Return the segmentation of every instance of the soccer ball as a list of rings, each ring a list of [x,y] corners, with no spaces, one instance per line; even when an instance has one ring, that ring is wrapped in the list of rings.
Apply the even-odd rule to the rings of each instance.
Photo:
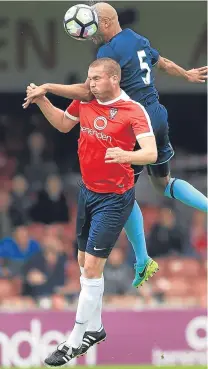
[[[90,6],[82,4],[72,6],[66,13],[64,17],[64,27],[67,34],[74,38],[78,40],[85,40],[89,39],[97,32],[98,28],[98,18],[96,13]]]

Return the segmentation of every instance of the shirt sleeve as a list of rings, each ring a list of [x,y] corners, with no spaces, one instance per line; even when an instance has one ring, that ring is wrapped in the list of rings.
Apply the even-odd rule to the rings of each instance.
[[[65,112],[65,116],[70,119],[77,122],[79,121],[79,117],[80,101],[78,100],[73,100],[71,104],[68,107]]]
[[[143,106],[141,104],[137,103],[138,104],[134,107],[132,116],[131,121],[132,128],[136,137],[137,140],[144,137],[150,136],[154,136],[150,118],[147,112]]]
[[[154,49],[155,48],[150,47],[151,53],[152,59],[151,57],[151,62],[152,66],[156,65],[158,61],[159,57],[160,54],[159,54],[158,50]]]
[[[110,58],[118,62],[118,58],[117,58],[115,53],[111,46],[109,45],[105,45],[101,47],[100,47],[97,53],[97,59],[102,58]]]
[[[146,38],[144,37],[143,39],[145,43],[145,46],[147,46],[150,52],[151,64],[153,66],[158,62],[159,56],[160,55],[158,50],[155,50],[157,49],[151,47],[150,41]]]

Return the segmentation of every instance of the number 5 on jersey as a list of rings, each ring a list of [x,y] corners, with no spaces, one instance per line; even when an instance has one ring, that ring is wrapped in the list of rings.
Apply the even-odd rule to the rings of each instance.
[[[144,50],[140,50],[142,51],[138,51],[137,54],[139,59],[140,65],[140,67],[142,71],[146,71],[146,76],[144,77],[142,77],[143,82],[147,85],[151,84],[150,83],[150,75],[151,71],[149,65],[143,60],[146,58],[146,54]]]

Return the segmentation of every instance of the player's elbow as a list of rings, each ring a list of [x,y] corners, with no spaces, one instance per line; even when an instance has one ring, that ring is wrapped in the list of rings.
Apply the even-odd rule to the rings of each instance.
[[[58,128],[59,132],[64,133],[68,133],[70,130],[68,127],[62,126]]]
[[[65,133],[67,133],[71,130],[70,123],[71,122],[66,122],[64,118],[60,123],[58,127],[56,128],[60,131],[59,132],[67,134]]]
[[[157,161],[158,155],[157,145],[156,144],[155,138],[154,136],[149,138],[149,143],[147,147],[149,162],[149,164],[153,164]]]
[[[148,154],[149,164],[153,164],[157,161],[158,155],[157,149],[153,149],[149,150],[149,156]]]

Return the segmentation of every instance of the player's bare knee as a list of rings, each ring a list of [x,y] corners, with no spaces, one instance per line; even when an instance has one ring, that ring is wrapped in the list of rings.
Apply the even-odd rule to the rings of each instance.
[[[100,278],[102,273],[100,273],[99,268],[95,265],[92,263],[85,263],[84,270],[84,277],[90,279],[95,279]]]
[[[89,254],[86,254],[85,256],[84,271],[84,275],[86,278],[93,279],[101,278],[106,260]]]

